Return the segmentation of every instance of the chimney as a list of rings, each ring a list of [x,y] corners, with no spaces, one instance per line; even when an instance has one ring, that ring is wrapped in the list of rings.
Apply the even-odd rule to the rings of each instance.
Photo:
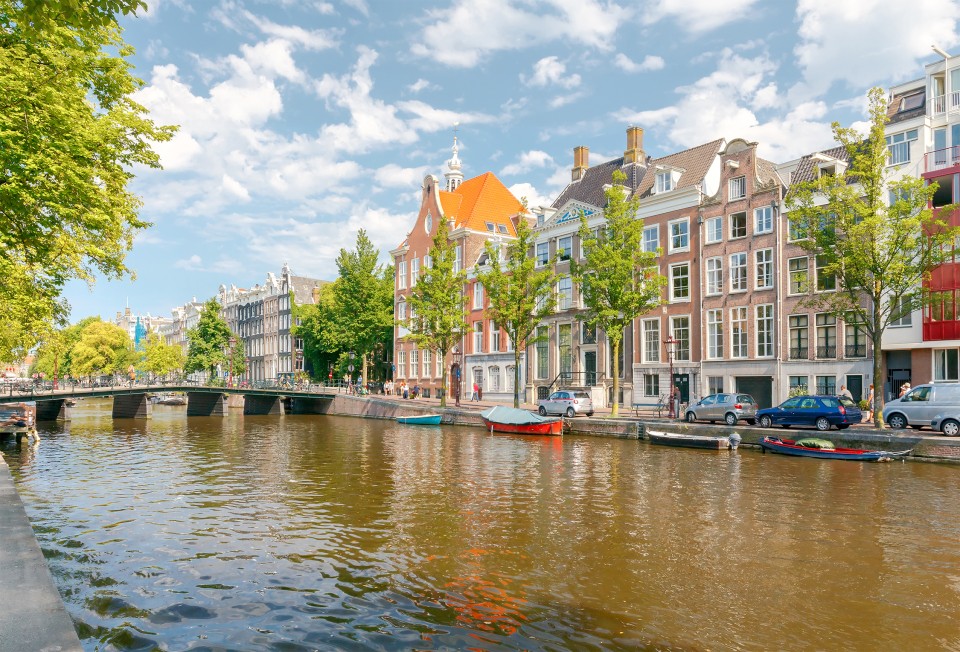
[[[642,149],[643,133],[643,128],[632,126],[627,128],[627,146],[624,155],[624,164],[641,163],[644,161],[644,153]]]
[[[571,177],[572,181],[577,181],[582,179],[589,165],[589,148],[585,146],[578,146],[574,148],[574,165]]]

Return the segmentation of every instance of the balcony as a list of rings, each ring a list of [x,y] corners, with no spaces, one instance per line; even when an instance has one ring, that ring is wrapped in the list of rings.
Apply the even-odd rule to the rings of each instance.
[[[793,360],[808,359],[809,357],[809,349],[806,347],[791,347],[789,350],[789,358]]]
[[[866,344],[852,344],[854,345],[847,344],[844,352],[845,358],[866,358],[867,350]]]
[[[817,346],[816,352],[817,359],[835,359],[837,356],[837,349],[835,345],[830,345],[826,346]]]
[[[925,154],[925,172],[932,172],[937,170],[946,169],[960,164],[960,146],[953,146],[947,148],[936,150]]]
[[[937,117],[945,115],[949,109],[949,113],[954,113],[960,110],[960,91],[955,91],[947,95],[941,95],[931,98],[930,106],[932,116]]]

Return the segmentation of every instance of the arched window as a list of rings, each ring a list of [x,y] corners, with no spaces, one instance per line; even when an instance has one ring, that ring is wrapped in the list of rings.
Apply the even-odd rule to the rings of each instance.
[[[488,391],[493,392],[499,392],[501,388],[501,383],[500,368],[497,366],[491,366],[489,369],[489,387]]]

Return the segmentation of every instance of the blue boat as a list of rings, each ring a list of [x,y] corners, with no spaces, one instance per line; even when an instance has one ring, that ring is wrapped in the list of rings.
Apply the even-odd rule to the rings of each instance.
[[[397,422],[405,424],[428,425],[439,425],[441,422],[442,415],[438,414],[429,414],[425,415],[405,416],[396,417]]]
[[[896,459],[901,459],[913,450],[895,452],[891,451],[842,448],[835,447],[830,441],[818,439],[802,439],[797,441],[768,436],[762,439],[760,443],[763,450],[789,455],[827,459],[851,460],[856,461],[888,461]]]

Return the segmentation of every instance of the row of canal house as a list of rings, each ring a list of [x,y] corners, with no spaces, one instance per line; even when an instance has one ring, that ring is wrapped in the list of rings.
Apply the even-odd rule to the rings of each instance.
[[[785,209],[791,186],[821,175],[842,173],[848,161],[842,148],[827,149],[778,165],[757,156],[757,142],[720,139],[656,159],[643,151],[643,129],[630,127],[623,156],[591,166],[588,147],[575,147],[571,181],[550,207],[538,207],[523,215],[521,204],[491,172],[463,182],[455,144],[444,189],[433,175],[423,181],[421,206],[415,226],[401,246],[392,251],[397,271],[397,320],[407,319],[406,298],[422,267],[429,267],[428,252],[439,216],[450,219],[459,265],[468,271],[463,301],[470,328],[458,349],[467,391],[476,382],[488,398],[512,397],[514,354],[505,333],[485,316],[486,298],[476,278],[486,240],[507,241],[515,236],[516,219],[530,219],[537,237],[531,253],[540,265],[554,265],[559,277],[556,287],[557,311],[539,326],[539,340],[521,355],[521,383],[530,402],[562,386],[587,389],[597,404],[649,402],[669,392],[670,371],[684,403],[721,390],[750,392],[764,406],[776,404],[795,388],[834,394],[845,384],[856,398],[865,397],[872,380],[873,351],[859,325],[809,307],[808,294],[836,291],[836,281],[820,272],[817,259],[799,246]],[[582,255],[578,232],[581,213],[593,229],[602,225],[606,187],[617,169],[625,173],[627,190],[639,199],[638,218],[644,221],[643,248],[658,252],[660,271],[668,280],[662,305],[637,319],[623,335],[620,394],[613,397],[610,351],[605,333],[590,330],[575,318],[584,306],[570,275],[570,258]],[[419,351],[398,325],[395,346],[395,378],[434,393],[440,388],[441,361],[431,351]],[[889,395],[892,385],[889,379],[882,383]]]

